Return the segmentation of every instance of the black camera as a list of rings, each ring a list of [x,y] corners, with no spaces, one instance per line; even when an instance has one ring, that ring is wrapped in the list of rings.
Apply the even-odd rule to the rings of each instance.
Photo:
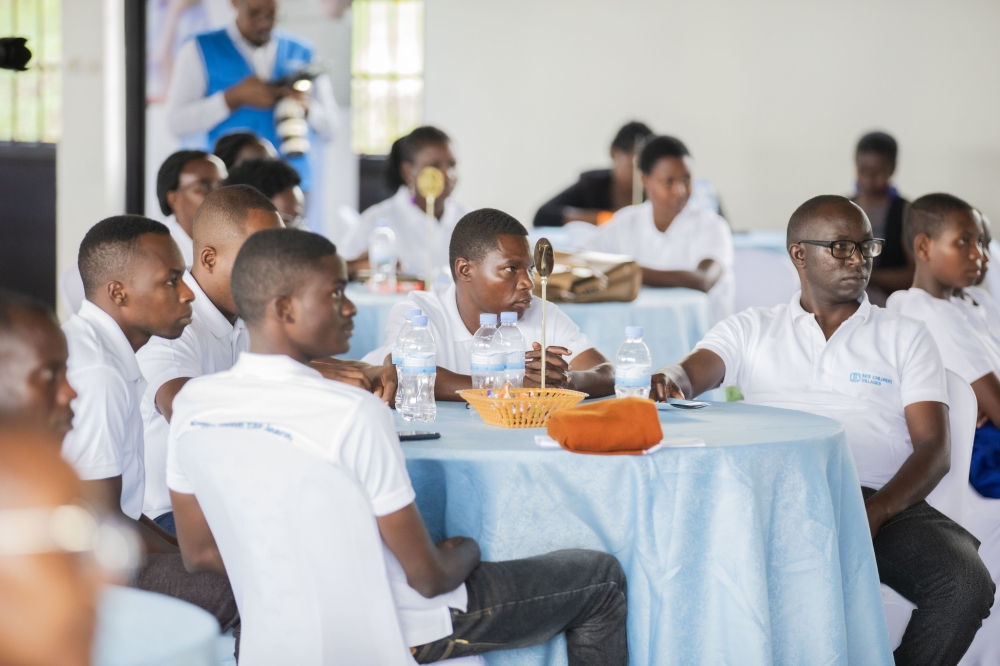
[[[25,46],[26,42],[26,38],[16,37],[9,37],[5,38],[0,38],[0,69],[5,69],[19,71],[24,71],[32,56],[31,51]]]
[[[275,106],[275,116],[276,132],[281,140],[279,148],[280,152],[287,157],[298,157],[308,153],[311,147],[308,135],[308,125],[305,107],[292,97],[285,97]],[[289,87],[301,93],[307,93],[311,90],[314,80],[324,72],[324,67],[315,63],[273,82],[273,85],[280,87]]]

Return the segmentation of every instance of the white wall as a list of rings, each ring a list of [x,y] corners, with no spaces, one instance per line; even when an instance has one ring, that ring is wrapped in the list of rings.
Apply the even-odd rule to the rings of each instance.
[[[57,270],[60,274],[66,266],[76,262],[79,245],[86,232],[94,223],[108,216],[123,213],[125,201],[124,4],[119,0],[62,0],[62,40],[63,60],[62,83],[62,137],[57,148]],[[60,295],[59,312],[63,320],[68,315]]]
[[[782,228],[797,204],[818,193],[849,193],[853,183],[853,146],[860,134],[876,127],[893,132],[901,146],[897,183],[904,194],[913,197],[935,190],[953,191],[1000,221],[1000,40],[1000,3],[990,0],[844,0],[836,2],[709,0],[682,3],[676,0],[426,0],[426,121],[440,125],[456,139],[462,181],[458,196],[470,205],[501,207],[528,223],[540,203],[573,180],[579,170],[603,166],[612,135],[623,122],[635,118],[683,139],[696,158],[696,174],[714,180],[734,229]]]

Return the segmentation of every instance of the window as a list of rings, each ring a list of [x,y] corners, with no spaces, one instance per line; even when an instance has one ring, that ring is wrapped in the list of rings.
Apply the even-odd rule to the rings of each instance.
[[[0,36],[16,36],[28,38],[26,46],[33,52],[27,71],[19,72],[0,70],[0,141],[57,143],[61,133],[60,119],[61,81],[59,65],[61,57],[61,23],[60,0],[0,0]]]
[[[387,154],[393,141],[421,124],[423,112],[423,76],[424,54],[423,27],[424,5],[422,0],[354,0],[352,7],[353,18],[351,99],[352,115],[352,149],[356,154],[376,155]]]

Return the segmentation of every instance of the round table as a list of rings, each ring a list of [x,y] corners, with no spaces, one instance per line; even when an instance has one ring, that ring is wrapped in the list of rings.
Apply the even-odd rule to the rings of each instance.
[[[665,437],[700,437],[707,445],[694,448],[666,448],[646,456],[593,456],[537,447],[533,438],[544,429],[507,430],[486,425],[460,403],[438,403],[437,421],[417,428],[441,432],[441,440],[402,443],[420,509],[434,539],[465,534],[479,541],[484,559],[496,561],[524,557],[564,548],[589,548],[615,554],[627,574],[629,589],[629,637],[632,663],[638,666],[741,664],[892,664],[876,566],[859,483],[841,425],[832,420],[808,414],[737,403],[714,403],[701,411],[682,411],[664,405],[660,413]],[[559,638],[544,646],[489,655],[490,666],[566,665],[563,639]],[[415,429],[396,416],[398,429]]]
[[[643,288],[636,300],[629,303],[557,304],[581,329],[590,339],[598,350],[611,360],[616,356],[618,348],[625,339],[625,327],[630,326],[643,326],[644,340],[650,349],[654,368],[676,362],[689,352],[712,326],[711,306],[707,294],[695,290]],[[395,304],[405,299],[405,295],[374,294],[360,284],[351,284],[346,292],[359,311],[354,319],[355,328],[351,341],[351,349],[343,358],[358,359],[385,344],[385,332],[390,310]]]
[[[218,622],[210,613],[189,603],[163,595],[126,587],[108,586],[104,591],[99,605],[97,630],[93,650],[93,666],[170,666],[183,664],[187,666],[211,666],[217,663]]]

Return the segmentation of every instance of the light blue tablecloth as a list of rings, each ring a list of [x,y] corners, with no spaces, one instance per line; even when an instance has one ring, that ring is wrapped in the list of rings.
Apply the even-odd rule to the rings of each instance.
[[[685,289],[665,289],[643,288],[636,300],[629,303],[558,304],[559,308],[569,315],[605,356],[613,360],[625,337],[625,326],[642,326],[645,331],[644,341],[650,347],[654,369],[676,361],[692,350],[694,346],[711,327],[711,308],[707,295],[701,292]],[[355,327],[350,350],[343,358],[358,359],[385,343],[385,329],[392,306],[404,299],[404,295],[383,295],[370,293],[363,286],[354,284],[348,288],[348,296],[356,304],[358,312],[354,320]]]
[[[699,412],[662,411],[665,437],[695,436],[705,440],[706,447],[661,450],[649,456],[591,456],[535,447],[534,438],[543,429],[505,430],[476,421],[462,403],[438,403],[437,422],[420,426],[442,432],[442,439],[402,444],[423,517],[435,538],[464,535],[478,539],[485,559],[495,561],[524,557],[564,548],[592,548],[616,555],[626,572],[629,586],[629,643],[634,666],[746,664],[750,665],[892,664],[876,566],[858,480],[841,426],[831,420],[802,413],[734,403],[717,403]],[[491,654],[490,666],[560,666],[566,664],[563,638],[541,647]],[[399,429],[415,429],[396,416]]]
[[[125,587],[108,586],[103,593],[99,604],[98,622],[93,651],[93,666],[212,666],[218,662],[217,647],[219,632],[219,624],[210,613],[189,603],[162,595]]]

